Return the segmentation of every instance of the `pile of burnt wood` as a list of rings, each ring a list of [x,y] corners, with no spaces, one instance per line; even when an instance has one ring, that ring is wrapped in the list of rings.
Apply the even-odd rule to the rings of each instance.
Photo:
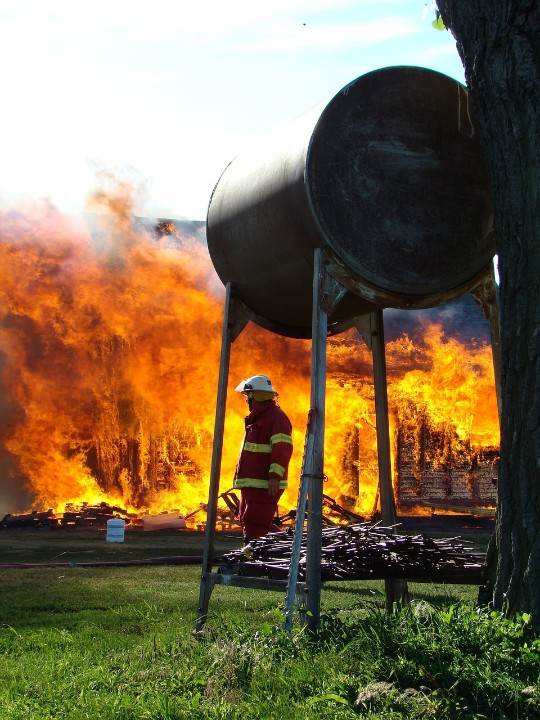
[[[337,580],[400,579],[437,580],[441,582],[480,584],[485,554],[472,551],[467,543],[457,538],[433,538],[423,535],[399,535],[395,526],[390,528],[368,523],[358,523],[322,529],[321,576],[323,581]],[[251,541],[244,549],[225,554],[219,559],[220,572],[249,576],[282,579],[287,577],[292,554],[293,528]],[[304,533],[301,548],[298,578],[305,581],[306,569],[306,534]]]
[[[125,509],[102,502],[96,505],[84,502],[79,505],[67,504],[63,513],[55,514],[52,509],[45,511],[34,511],[23,514],[7,514],[0,522],[0,529],[68,527],[72,526],[83,527],[106,527],[107,521],[113,517],[122,517],[128,525],[133,519]]]

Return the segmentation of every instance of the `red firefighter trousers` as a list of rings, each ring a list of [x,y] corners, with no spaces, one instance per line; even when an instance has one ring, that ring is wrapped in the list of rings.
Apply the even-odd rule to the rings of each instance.
[[[238,516],[243,532],[244,539],[252,540],[264,536],[270,532],[278,531],[279,529],[273,522],[277,510],[278,502],[284,490],[280,490],[275,496],[270,496],[267,489],[246,487],[241,489],[241,496]]]

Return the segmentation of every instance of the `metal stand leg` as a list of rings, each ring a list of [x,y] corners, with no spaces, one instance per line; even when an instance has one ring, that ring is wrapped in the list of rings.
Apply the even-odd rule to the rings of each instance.
[[[311,368],[311,406],[315,411],[311,471],[308,488],[308,512],[306,562],[306,569],[308,625],[312,628],[318,627],[320,617],[322,522],[324,444],[325,414],[326,350],[327,322],[327,315],[320,307],[321,290],[323,282],[323,252],[319,250],[315,254],[313,292],[312,345]]]
[[[299,570],[299,566],[307,502],[308,486],[312,471],[313,444],[314,440],[313,429],[315,411],[310,409],[308,417],[298,497],[294,531],[285,603],[285,619],[283,627],[289,632],[292,628],[292,624],[295,600],[297,596],[297,589]]]
[[[396,525],[396,512],[392,481],[391,458],[391,448],[389,428],[389,420],[383,313],[381,309],[370,314],[366,323],[358,322],[357,327],[372,351],[374,384],[379,478],[379,485],[381,508],[381,521],[388,526]],[[391,610],[396,602],[408,600],[408,592],[407,583],[401,580],[385,579],[386,603],[387,609]]]
[[[322,515],[324,468],[325,393],[326,387],[326,362],[328,317],[346,292],[345,288],[327,272],[325,265],[325,256],[323,250],[317,249],[314,256],[311,375],[311,407],[314,411],[313,444],[311,470],[308,493],[308,517],[306,559],[306,573],[308,624],[311,629],[316,628],[320,621],[321,568],[322,528]]]
[[[237,307],[233,297],[231,283],[226,286],[226,298],[225,302],[219,374],[213,446],[210,475],[210,483],[201,579],[196,631],[201,631],[206,621],[211,592],[214,584],[211,577],[212,561],[214,550],[215,527],[216,523],[223,441],[228,378],[229,372],[231,344],[248,322],[248,318],[244,317]]]

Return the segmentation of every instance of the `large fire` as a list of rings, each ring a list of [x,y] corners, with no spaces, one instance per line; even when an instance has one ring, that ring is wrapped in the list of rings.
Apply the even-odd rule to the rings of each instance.
[[[204,241],[195,233],[181,235],[173,223],[163,224],[159,231],[134,220],[131,188],[118,183],[113,192],[96,191],[89,204],[90,217],[67,217],[46,202],[0,213],[1,304],[0,349],[2,393],[1,416],[0,513],[52,508],[59,513],[67,503],[112,503],[138,513],[176,509],[186,516],[207,501],[222,323],[224,291],[212,267]],[[428,419],[429,427],[443,429],[455,447],[495,448],[499,441],[491,351],[486,342],[471,346],[445,337],[442,327],[431,325],[417,339],[404,334],[387,344],[390,407],[394,431],[400,417]],[[375,416],[370,352],[353,330],[329,341],[325,453],[325,494],[360,513],[371,513],[376,503],[377,471]],[[293,421],[295,449],[290,472],[291,486],[281,502],[284,509],[295,506],[310,393],[310,343],[276,336],[250,323],[233,345],[220,490],[229,490],[243,433],[244,401],[233,389],[239,380],[256,373],[268,374],[280,392],[280,403]]]

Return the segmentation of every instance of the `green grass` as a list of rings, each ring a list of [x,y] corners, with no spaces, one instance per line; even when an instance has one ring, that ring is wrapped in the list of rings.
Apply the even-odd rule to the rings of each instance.
[[[296,622],[290,634],[281,630],[283,594],[217,586],[211,598],[209,619],[201,638],[193,635],[199,591],[200,567],[145,566],[113,568],[58,567],[0,571],[0,715],[3,720],[79,719],[170,720],[174,718],[279,719],[351,718],[394,719],[540,718],[540,640],[531,628],[527,616],[509,619],[499,613],[474,609],[476,588],[468,586],[410,585],[414,602],[391,615],[385,612],[382,582],[328,583],[322,591],[322,625],[316,634],[309,633]],[[106,551],[128,553],[127,547]]]

